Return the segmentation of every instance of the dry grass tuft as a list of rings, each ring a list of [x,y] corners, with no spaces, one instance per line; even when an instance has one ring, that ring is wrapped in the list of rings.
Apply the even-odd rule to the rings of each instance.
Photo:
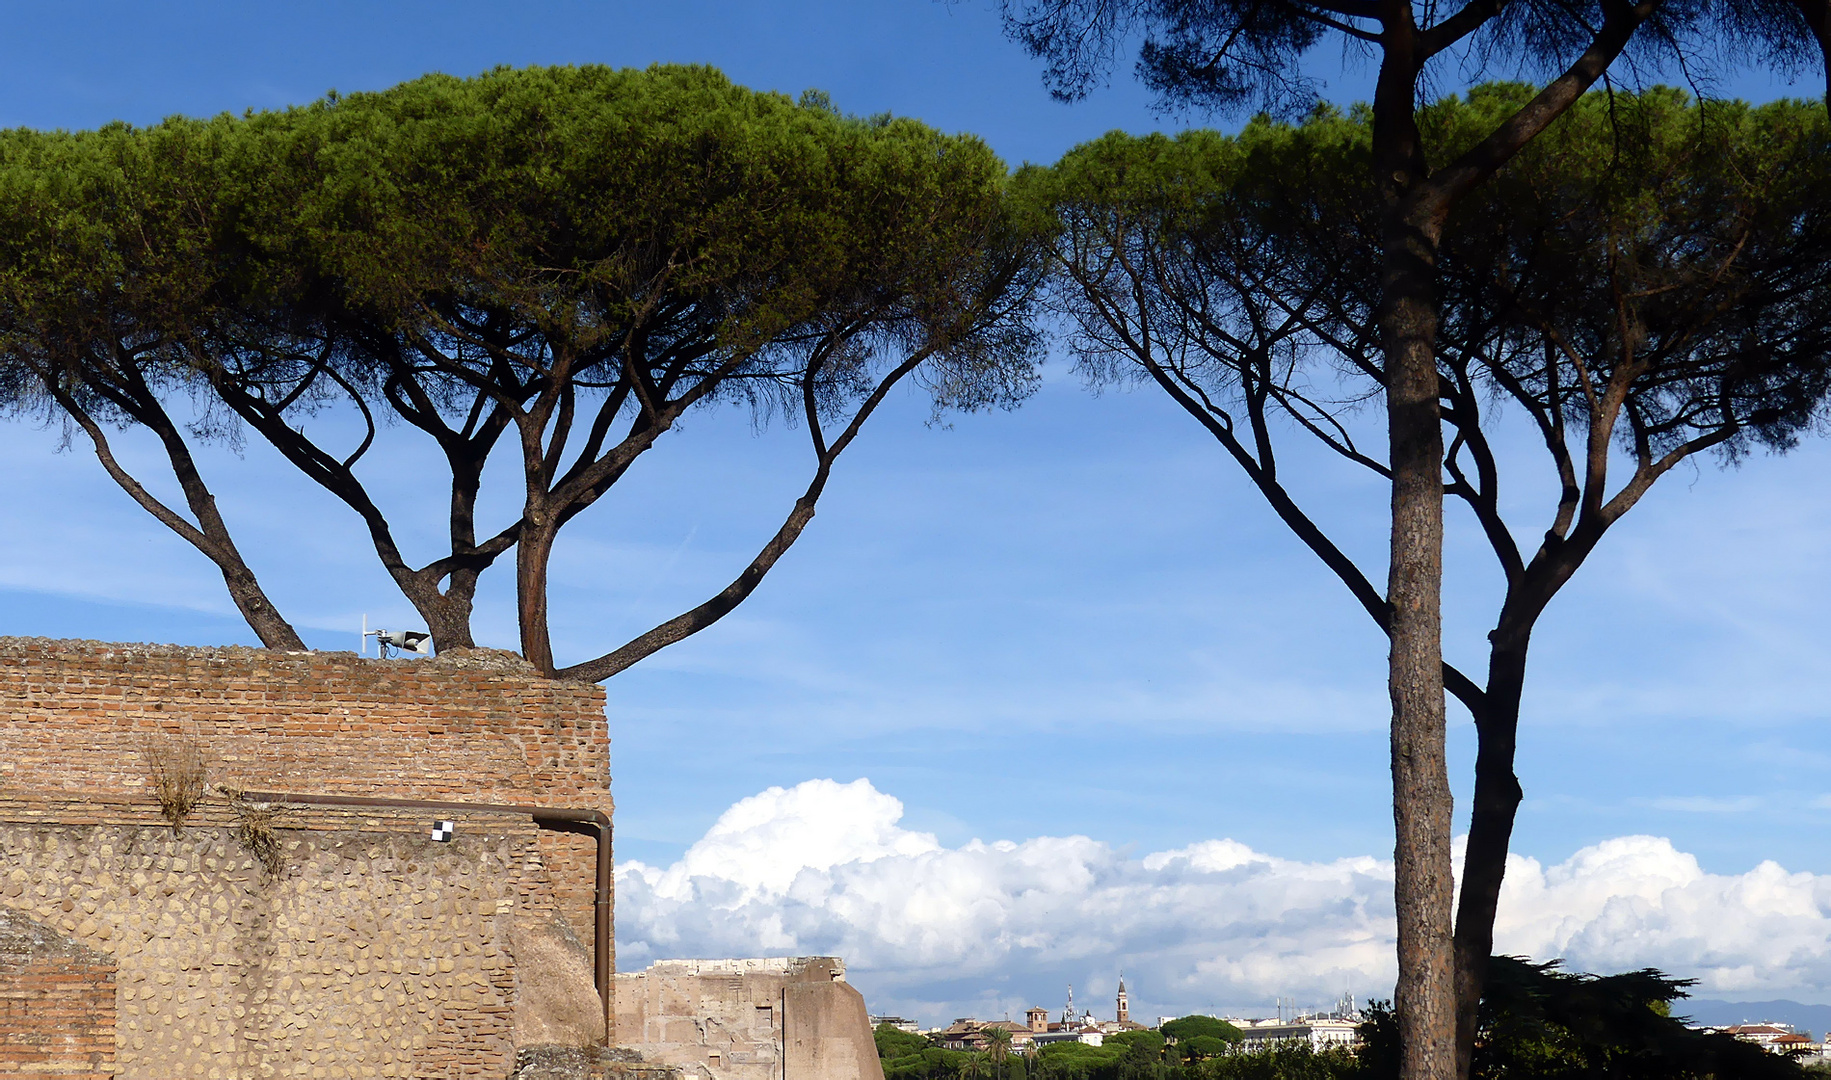
[[[152,788],[163,815],[176,831],[204,796],[207,769],[203,752],[194,740],[187,737],[148,734],[141,741],[141,754],[147,769]]]
[[[247,802],[243,789],[226,784],[217,784],[216,789],[227,800],[238,822],[234,835],[261,864],[269,881],[278,876],[283,866],[283,845],[273,824],[277,811],[271,804]]]
[[[286,865],[286,851],[280,843],[280,835],[273,825],[273,819],[279,813],[270,802],[250,802],[243,790],[227,783],[218,783],[215,790],[229,801],[229,809],[234,812],[234,835],[267,872],[267,881],[280,877],[280,868]]]
[[[284,860],[282,843],[273,823],[277,811],[269,804],[250,803],[237,798],[230,803],[238,821],[235,831],[236,837],[260,863],[269,879],[277,877],[282,869]]]

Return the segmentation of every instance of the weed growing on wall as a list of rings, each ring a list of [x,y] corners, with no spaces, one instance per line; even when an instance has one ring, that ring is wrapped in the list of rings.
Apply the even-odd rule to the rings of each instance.
[[[167,821],[177,830],[204,796],[207,769],[202,751],[194,739],[148,734],[141,739],[140,751],[147,770],[151,788]]]
[[[216,789],[228,800],[237,821],[234,836],[260,863],[268,880],[278,877],[283,866],[283,846],[273,823],[278,811],[271,804],[249,802],[241,789],[219,784]]]

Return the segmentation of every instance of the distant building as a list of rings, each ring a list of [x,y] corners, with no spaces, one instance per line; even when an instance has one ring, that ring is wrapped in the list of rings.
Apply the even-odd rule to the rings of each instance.
[[[1809,1052],[1817,1045],[1812,1042],[1810,1033],[1800,1032],[1790,1024],[1775,1022],[1758,1023],[1735,1025],[1716,1029],[1739,1040],[1759,1046],[1768,1051],[1779,1054]]]
[[[1116,1017],[1114,1021],[1099,1023],[1099,1027],[1104,1034],[1115,1034],[1126,1031],[1143,1030],[1144,1026],[1130,1021],[1127,990],[1122,975],[1118,985],[1116,1000]]]
[[[867,1018],[874,1029],[879,1026],[887,1024],[898,1030],[911,1034],[919,1034],[919,1027],[916,1022],[897,1016],[873,1016]]]
[[[978,1034],[982,1023],[974,1018],[958,1018],[948,1026],[928,1033],[929,1037],[943,1048],[953,1050],[976,1050],[980,1048],[982,1040]]]
[[[1283,1021],[1275,1019],[1229,1021],[1241,1030],[1243,1037],[1241,1048],[1247,1050],[1260,1049],[1284,1043],[1305,1042],[1316,1052],[1337,1047],[1354,1047],[1359,1041],[1357,1020],[1318,1017]]]
[[[957,1019],[947,1027],[930,1031],[926,1034],[943,1048],[952,1050],[979,1051],[987,1049],[991,1042],[986,1033],[994,1029],[999,1029],[1009,1033],[1011,1049],[1023,1049],[1037,1034],[1024,1025],[1009,1021],[982,1021],[970,1017]]]
[[[1034,1049],[1060,1042],[1076,1042],[1099,1047],[1106,1036],[1129,1030],[1142,1030],[1143,1026],[1130,1021],[1127,989],[1121,976],[1116,998],[1116,1020],[1098,1022],[1090,1011],[1077,1009],[1074,1001],[1072,984],[1068,987],[1066,1001],[1059,1021],[1051,1023],[1047,1009],[1036,1006],[1025,1011],[1026,1025],[1021,1028],[1014,1024],[1013,1046]]]
[[[1258,1049],[1284,1043],[1304,1042],[1317,1052],[1338,1047],[1355,1047],[1360,1041],[1358,1030],[1363,1018],[1351,997],[1344,997],[1333,1010],[1325,1013],[1301,1014],[1287,1019],[1283,1016],[1263,1019],[1227,1019],[1243,1034],[1242,1049]]]
[[[1688,1025],[1691,1030],[1729,1035],[1741,1041],[1753,1044],[1771,1053],[1788,1055],[1798,1060],[1810,1061],[1831,1060],[1831,1032],[1827,1033],[1825,1042],[1814,1042],[1810,1031],[1803,1031],[1788,1023],[1773,1020],[1724,1026],[1697,1024]]]

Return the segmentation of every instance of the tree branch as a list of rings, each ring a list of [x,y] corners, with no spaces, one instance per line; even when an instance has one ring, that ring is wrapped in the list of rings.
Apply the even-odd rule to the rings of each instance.
[[[713,625],[750,596],[777,562],[798,539],[813,516],[835,460],[847,448],[892,387],[927,359],[933,349],[922,349],[914,353],[884,378],[861,406],[846,429],[832,442],[830,451],[820,457],[813,479],[801,497],[797,500],[783,524],[732,583],[709,600],[635,638],[619,648],[590,661],[555,671],[557,678],[593,682],[607,679],[653,653]]]
[[[306,647],[296,630],[280,614],[237,549],[190,452],[167,415],[150,392],[130,413],[159,437],[175,475],[199,524],[195,526],[156,498],[121,466],[99,424],[50,376],[42,381],[57,403],[89,436],[98,459],[110,477],[140,506],[216,564],[239,611],[266,647],[304,652]]]

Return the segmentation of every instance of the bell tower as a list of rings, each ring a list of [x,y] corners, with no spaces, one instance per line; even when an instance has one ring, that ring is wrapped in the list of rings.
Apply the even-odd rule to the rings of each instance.
[[[1122,974],[1118,986],[1116,1004],[1116,1019],[1119,1024],[1129,1024],[1129,1010],[1127,993]]]

